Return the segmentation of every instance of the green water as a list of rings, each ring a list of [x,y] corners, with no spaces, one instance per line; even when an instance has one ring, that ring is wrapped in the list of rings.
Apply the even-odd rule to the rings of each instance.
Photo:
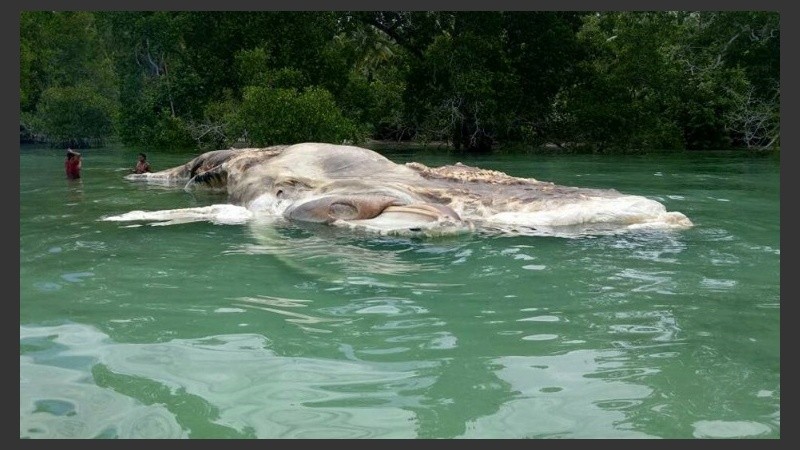
[[[343,230],[267,224],[221,225],[205,222],[160,226],[100,221],[101,217],[133,211],[184,208],[225,202],[220,195],[126,182],[123,177],[135,163],[138,150],[119,147],[85,151],[82,180],[65,180],[62,150],[22,148],[20,152],[20,438],[780,438],[780,200],[778,159],[725,153],[635,156],[461,156],[408,151],[386,155],[398,162],[414,160],[430,165],[463,163],[572,186],[612,188],[658,200],[689,217],[696,226],[684,231],[640,231],[620,235],[576,238],[467,235],[425,240],[358,235]],[[148,151],[154,171],[183,163],[193,156]]]

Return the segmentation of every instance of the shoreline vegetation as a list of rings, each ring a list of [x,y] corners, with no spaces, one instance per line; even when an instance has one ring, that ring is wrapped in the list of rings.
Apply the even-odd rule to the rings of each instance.
[[[456,156],[460,155],[477,154],[474,150],[464,149],[456,149],[449,143],[443,142],[398,141],[369,139],[358,143],[345,142],[344,144],[367,148],[388,156],[395,153],[422,152],[445,154]],[[561,146],[553,144],[547,144],[540,146],[527,146],[519,144],[493,146],[486,154],[529,155],[565,155],[600,154],[597,150],[588,146]],[[743,156],[772,157],[780,158],[780,147],[762,149],[705,149],[701,151],[685,149],[681,150],[652,148],[644,149],[611,149],[601,154],[628,155],[651,155],[685,153],[738,153]],[[194,146],[182,147],[155,148],[151,146],[136,144],[126,144],[116,140],[110,140],[89,148],[101,151],[105,148],[121,145],[128,147],[132,151],[158,152],[180,154],[199,154],[209,150],[218,150],[230,148],[256,148],[268,146],[249,146],[242,143],[216,149],[200,149]],[[59,148],[46,143],[28,142],[21,142],[20,147],[23,152],[27,148]],[[285,145],[297,144],[296,141]]]
[[[467,152],[645,153],[657,149],[676,151],[744,150],[750,152],[780,151],[780,50],[779,13],[767,11],[644,11],[640,12],[498,11],[476,12],[428,11],[297,12],[111,11],[22,11],[20,20],[20,143],[36,143],[55,147],[98,148],[116,141],[125,145],[205,151],[239,146],[256,147],[309,141]]]

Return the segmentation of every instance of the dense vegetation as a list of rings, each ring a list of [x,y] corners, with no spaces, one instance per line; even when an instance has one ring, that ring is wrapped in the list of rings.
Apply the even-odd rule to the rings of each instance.
[[[132,145],[207,149],[314,141],[359,143],[365,139],[446,142],[457,149],[484,150],[505,146],[539,147],[548,144],[571,150],[602,151],[649,149],[767,149],[779,147],[779,16],[777,12],[253,12],[74,12],[26,11],[20,16],[20,139],[81,147],[101,145],[111,138]]]

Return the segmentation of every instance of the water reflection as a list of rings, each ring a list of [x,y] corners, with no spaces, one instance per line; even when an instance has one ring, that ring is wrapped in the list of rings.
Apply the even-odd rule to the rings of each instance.
[[[530,357],[501,357],[491,363],[499,367],[495,372],[498,378],[508,384],[508,389],[518,395],[500,405],[497,412],[470,420],[461,438],[645,438],[654,437],[634,429],[624,411],[635,408],[652,393],[650,387],[607,376],[591,376],[605,373],[609,370],[623,367],[623,363],[616,361],[623,354],[616,351],[575,350],[561,355]]]
[[[78,179],[70,180],[66,180],[67,187],[66,206],[73,206],[77,205],[85,199],[83,183],[82,179]]]
[[[371,331],[385,336],[384,348],[341,348],[346,360],[281,356],[272,351],[272,342],[257,334],[231,334],[144,344],[119,344],[92,327],[76,324],[47,327],[20,327],[21,362],[20,383],[20,427],[22,437],[153,437],[200,437],[214,428],[214,436],[270,438],[412,438],[432,436],[475,438],[532,438],[555,437],[588,438],[639,438],[652,436],[636,428],[627,412],[638,409],[654,390],[639,381],[657,371],[629,367],[629,355],[620,350],[577,349],[560,354],[466,359],[449,357],[447,352],[458,348],[458,338],[430,317],[415,318],[420,312],[407,300],[374,298],[358,302],[350,312],[367,316],[380,315],[387,320],[373,324]],[[441,359],[407,357],[401,362],[375,362],[360,358],[390,355],[391,347],[444,352]],[[299,303],[289,299],[275,299],[272,303],[292,307]],[[700,424],[698,433],[711,434],[713,427]]]
[[[161,405],[149,405],[107,389],[94,385],[84,371],[37,363],[33,357],[20,355],[20,438],[44,438],[53,439],[76,438],[136,438],[155,439],[188,437],[186,433],[180,426],[171,412]],[[31,337],[36,334],[21,329],[21,336]]]
[[[207,423],[198,423],[199,427],[220,426],[233,430],[240,437],[280,438],[414,438],[416,425],[414,414],[402,406],[413,397],[398,397],[396,391],[408,389],[407,384],[418,387],[415,371],[426,363],[385,364],[278,356],[270,350],[264,337],[250,334],[215,336],[203,339],[177,340],[154,344],[119,344],[111,342],[106,335],[89,327],[76,324],[42,328],[20,327],[21,346],[37,339],[47,338],[62,348],[57,355],[24,356],[21,362],[21,436],[90,438],[110,433],[117,437],[185,437],[194,430],[182,430],[175,424],[192,422],[192,415],[205,414]],[[94,377],[109,385],[107,389],[96,386],[87,372],[56,367],[77,356],[92,359]],[[71,403],[77,415],[61,415],[46,411],[34,412],[37,404],[54,400]],[[185,403],[195,403],[203,407],[183,412],[179,406]],[[117,394],[116,389],[128,391],[128,397]],[[155,406],[150,403],[167,405],[167,409]]]
[[[694,430],[693,437],[700,438],[729,439],[734,438],[757,437],[769,433],[772,429],[767,425],[751,421],[742,421],[703,420],[693,423]]]
[[[171,413],[161,405],[146,405],[107,389],[85,384],[80,379],[85,375],[72,371],[35,365],[21,359],[20,374],[27,382],[21,382],[20,393],[20,438],[55,439],[75,438],[166,439],[187,437]],[[44,404],[64,404],[70,412],[65,414],[53,411]]]
[[[483,366],[472,367],[475,386],[498,391],[497,395],[508,398],[498,407],[491,405],[463,408],[469,396],[457,395],[451,407],[440,392],[450,391],[442,386],[460,365],[445,362],[443,366],[429,362],[377,363],[354,359],[346,361],[276,356],[263,336],[242,334],[148,344],[115,344],[97,330],[81,325],[65,325],[56,327],[20,327],[21,344],[29,346],[39,338],[52,342],[49,355],[41,349],[21,358],[21,435],[32,437],[97,437],[104,433],[116,436],[186,437],[188,431],[177,425],[187,421],[176,406],[190,396],[207,405],[209,422],[255,437],[417,437],[419,432],[446,424],[420,423],[421,418],[429,417],[430,405],[461,409],[466,425],[463,437],[540,437],[574,433],[597,437],[642,437],[618,424],[625,417],[620,411],[649,394],[650,389],[609,374],[609,370],[623,366],[613,360],[619,353],[582,350],[556,356],[496,358]],[[152,387],[129,391],[130,398],[114,391],[120,385],[129,384],[145,379],[169,388],[158,403],[167,404],[169,409],[154,405],[146,393],[154,391]],[[387,343],[404,344],[429,340],[433,348],[446,349],[455,347],[455,338],[447,332],[427,335],[406,335],[405,339],[387,339]],[[107,379],[110,390],[94,385],[86,368],[63,368],[81,358],[90,358],[95,378]],[[429,327],[430,323],[417,323],[409,319],[389,321],[378,329]],[[367,310],[361,307],[358,313],[401,315],[400,310]],[[65,403],[74,414],[63,414],[51,405]],[[376,301],[363,302],[375,306]]]
[[[318,325],[330,322],[338,322],[342,319],[328,318],[322,317],[291,311],[292,308],[302,308],[307,307],[310,300],[293,299],[281,298],[269,296],[262,296],[258,297],[244,297],[236,299],[235,305],[258,310],[274,313],[286,317],[286,322],[298,325],[304,331],[318,333],[330,333],[331,329],[321,328]]]
[[[362,284],[377,285],[383,283],[385,287],[412,287],[425,290],[447,287],[436,283],[416,283],[406,280],[408,276],[438,270],[441,262],[445,261],[465,243],[455,239],[435,239],[418,243],[413,239],[366,234],[320,225],[289,224],[280,219],[259,216],[248,224],[248,230],[255,241],[229,250],[225,253],[258,254],[270,254],[295,270],[315,276],[315,280],[355,285]],[[415,251],[425,253],[425,259],[408,257],[407,253]]]
[[[269,296],[239,297],[234,306],[216,310],[220,313],[248,313],[248,320],[258,320],[257,313],[277,314],[307,333],[294,339],[285,332],[225,334],[133,344],[118,343],[93,327],[77,324],[48,327],[20,326],[20,437],[117,437],[400,438],[452,437],[475,438],[645,438],[669,435],[719,438],[761,436],[779,429],[779,391],[768,385],[752,394],[769,416],[764,423],[740,417],[732,404],[719,408],[681,403],[680,386],[687,386],[686,376],[705,386],[712,378],[729,385],[725,377],[747,377],[749,373],[737,371],[721,376],[718,364],[727,356],[686,340],[672,311],[661,308],[578,312],[544,307],[520,307],[510,317],[502,304],[472,312],[481,320],[467,321],[477,331],[464,331],[464,324],[449,318],[442,310],[446,305],[394,296],[375,296],[311,308],[311,300]],[[690,422],[673,424],[677,415],[692,417]],[[687,367],[678,373],[664,373],[677,364]],[[603,343],[617,348],[594,348]]]

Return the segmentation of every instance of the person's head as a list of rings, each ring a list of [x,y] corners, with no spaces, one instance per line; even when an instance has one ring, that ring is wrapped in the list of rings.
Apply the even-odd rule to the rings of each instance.
[[[138,154],[138,160],[141,161],[145,161],[147,157],[145,153],[142,152]]]
[[[68,148],[66,152],[66,155],[67,159],[70,159],[77,155],[76,154],[71,148]]]

